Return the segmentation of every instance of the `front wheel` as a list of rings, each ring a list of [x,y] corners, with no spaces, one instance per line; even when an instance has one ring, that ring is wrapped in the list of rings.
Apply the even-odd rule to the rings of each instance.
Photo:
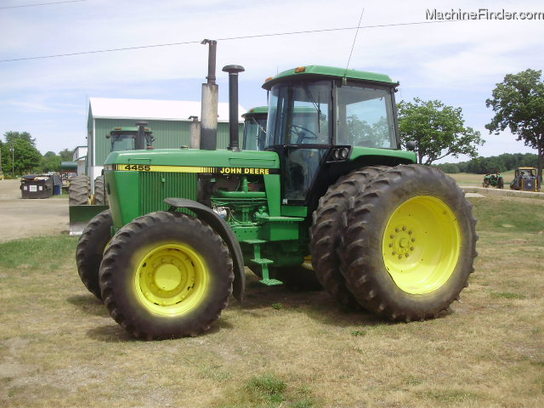
[[[106,210],[96,215],[87,225],[83,231],[78,243],[76,253],[76,261],[79,275],[86,288],[99,299],[101,299],[99,283],[99,270],[105,249],[111,238],[111,231],[113,222],[110,210]]]
[[[344,272],[348,288],[363,307],[393,320],[411,321],[436,317],[442,311],[447,309],[467,284],[469,275],[473,270],[473,261],[476,254],[475,245],[477,237],[470,204],[454,181],[437,169],[418,165],[401,165],[376,177],[363,192],[356,197],[348,215],[342,257],[346,267]]]
[[[102,297],[112,317],[134,337],[145,339],[159,339],[198,335],[211,327],[227,304],[228,298],[232,290],[233,268],[229,252],[222,238],[209,226],[198,219],[180,213],[156,212],[138,218],[121,228],[112,240],[100,267],[100,284]]]

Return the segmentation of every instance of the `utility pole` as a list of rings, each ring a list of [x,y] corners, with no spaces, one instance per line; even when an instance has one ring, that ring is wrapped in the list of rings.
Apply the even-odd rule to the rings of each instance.
[[[14,147],[15,146],[11,145],[10,149],[12,153],[12,177],[14,177]]]

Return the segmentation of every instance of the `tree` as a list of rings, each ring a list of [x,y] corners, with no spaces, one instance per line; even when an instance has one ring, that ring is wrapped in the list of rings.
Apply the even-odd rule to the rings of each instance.
[[[39,167],[42,156],[36,148],[35,145],[35,141],[28,132],[19,132],[9,131],[4,134],[7,142],[3,144],[2,157],[2,164],[5,173],[13,171],[17,174],[23,174],[28,173]]]
[[[58,172],[60,169],[61,161],[61,157],[57,155],[53,152],[51,151],[47,151],[49,152],[45,153],[41,160],[41,171],[44,172]]]
[[[486,100],[486,106],[491,108],[496,113],[490,123],[485,126],[491,133],[498,134],[508,128],[516,136],[518,141],[523,140],[525,145],[537,149],[539,179],[542,180],[542,170],[544,163],[544,83],[542,79],[542,70],[537,70],[528,69],[517,74],[507,74],[502,83],[497,84],[492,93],[492,98]]]
[[[470,127],[466,127],[462,115],[462,109],[448,106],[437,100],[425,101],[415,97],[414,102],[407,102],[401,101],[398,106],[399,114],[399,125],[401,142],[404,147],[408,141],[415,141],[417,146],[418,162],[426,165],[450,155],[457,158],[460,153],[473,157],[477,157],[477,146],[483,145],[484,141],[480,136],[480,132],[476,131]]]
[[[73,161],[73,150],[70,150],[66,148],[64,149],[58,153],[61,159],[61,161]]]

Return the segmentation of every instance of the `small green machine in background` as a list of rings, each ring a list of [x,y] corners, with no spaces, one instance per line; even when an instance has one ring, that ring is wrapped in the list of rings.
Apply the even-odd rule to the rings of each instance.
[[[414,152],[400,150],[394,95],[398,84],[382,74],[322,66],[306,66],[288,70],[266,81],[263,86],[269,93],[267,131],[244,145],[248,150],[238,149],[237,114],[237,78],[242,66],[227,66],[223,70],[229,72],[231,144],[227,150],[161,149],[111,152],[106,161],[104,175],[110,209],[98,215],[88,224],[79,242],[76,255],[79,274],[86,287],[104,302],[112,317],[133,336],[147,340],[197,335],[209,329],[226,306],[230,295],[242,301],[245,288],[245,265],[267,285],[319,282],[342,305],[364,308],[393,321],[422,320],[438,316],[458,297],[472,271],[477,237],[471,207],[454,181],[436,168],[417,165]],[[313,270],[307,269],[310,256]]]
[[[92,194],[91,187],[91,181],[87,175],[79,175],[74,177],[70,178],[68,187],[69,197],[69,209],[70,235],[80,235],[85,227],[92,218],[103,211],[107,210],[108,206],[105,181],[103,175],[96,177],[94,181],[94,194]],[[147,122],[137,122],[135,127],[116,127],[105,137],[111,140],[110,152],[119,151],[126,151],[152,149],[152,145],[155,139],[152,134],[152,132],[147,126]]]

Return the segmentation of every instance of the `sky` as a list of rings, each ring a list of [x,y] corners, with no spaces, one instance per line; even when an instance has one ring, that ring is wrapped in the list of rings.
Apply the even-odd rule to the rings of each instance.
[[[349,68],[387,74],[400,83],[397,100],[438,99],[448,105],[462,108],[465,124],[480,131],[487,142],[478,150],[481,156],[520,152],[534,152],[507,131],[499,135],[490,135],[485,126],[494,114],[485,104],[496,84],[503,81],[505,74],[544,68],[544,20],[513,20],[485,19],[428,23],[427,16],[435,10],[439,12],[478,12],[482,9],[492,12],[544,12],[544,5],[538,0],[501,1],[426,1],[296,0],[253,1],[193,0],[84,0],[80,1],[42,0],[0,0],[0,136],[7,131],[29,131],[36,140],[37,148],[43,153],[85,144],[89,97],[109,97],[198,101],[207,71],[207,46],[199,44],[200,40],[357,26],[362,12],[362,20],[350,61]],[[217,66],[220,101],[228,102],[227,74],[220,71],[225,64],[240,64],[246,69],[240,76],[240,102],[246,109],[266,104],[266,93],[261,87],[264,79],[289,68],[312,64],[346,67],[357,30],[340,30],[326,32],[218,41]],[[128,47],[181,42],[189,44],[72,56],[14,61],[5,60]],[[423,22],[427,23],[391,26],[386,25]],[[31,4],[60,3],[37,6]],[[449,157],[442,161],[457,161]]]

